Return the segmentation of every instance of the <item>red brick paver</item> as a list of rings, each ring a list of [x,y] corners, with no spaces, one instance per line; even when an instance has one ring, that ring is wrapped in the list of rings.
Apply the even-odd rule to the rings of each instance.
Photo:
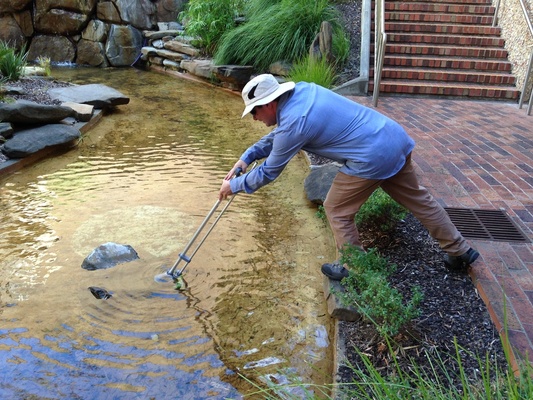
[[[503,209],[529,238],[530,243],[516,243],[470,240],[471,244],[480,251],[481,257],[473,264],[470,274],[504,342],[512,348],[516,359],[528,359],[533,363],[533,245],[531,241],[533,237],[533,115],[528,117],[525,108],[519,109],[517,105],[500,102],[478,102],[458,100],[393,97],[381,97],[377,109],[402,124],[417,143],[413,156],[420,173],[421,184],[427,187],[443,206],[485,209]],[[353,101],[372,107],[371,97],[352,97]]]

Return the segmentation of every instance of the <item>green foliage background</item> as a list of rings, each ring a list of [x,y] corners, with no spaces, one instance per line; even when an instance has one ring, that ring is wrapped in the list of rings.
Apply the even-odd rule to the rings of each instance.
[[[348,57],[350,45],[337,10],[326,0],[190,0],[185,10],[180,13],[179,20],[184,24],[186,34],[196,38],[196,45],[202,48],[206,55],[213,56],[215,64],[251,65],[259,72],[266,72],[272,63],[282,61],[296,64],[289,79],[296,81],[303,80],[320,84],[326,87],[331,87],[335,79],[335,70],[345,62]],[[323,20],[331,23],[333,30],[332,44],[335,61],[330,65],[320,60],[308,59],[309,49],[319,31]]]

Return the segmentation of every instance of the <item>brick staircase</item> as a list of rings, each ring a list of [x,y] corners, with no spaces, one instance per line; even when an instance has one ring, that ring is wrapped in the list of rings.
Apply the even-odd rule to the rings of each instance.
[[[485,99],[513,101],[519,98],[520,93],[515,84],[515,78],[511,72],[511,65],[507,58],[507,52],[504,48],[504,41],[500,36],[500,27],[492,27],[494,11],[490,0],[413,0],[393,1],[385,0],[385,30],[387,34],[387,44],[380,88],[380,94],[387,95],[399,94],[408,95],[423,95],[456,98]],[[373,92],[373,58],[372,56],[369,89],[369,93]]]

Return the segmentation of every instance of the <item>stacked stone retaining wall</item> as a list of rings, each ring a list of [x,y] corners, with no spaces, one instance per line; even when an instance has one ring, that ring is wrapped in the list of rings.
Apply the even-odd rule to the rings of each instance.
[[[28,61],[35,61],[40,57],[46,57],[56,63],[68,63],[98,67],[116,67],[129,66],[139,57],[140,51],[144,43],[142,30],[157,29],[160,22],[175,22],[185,0],[18,0],[0,0],[0,40],[18,49],[26,49],[28,53]]]

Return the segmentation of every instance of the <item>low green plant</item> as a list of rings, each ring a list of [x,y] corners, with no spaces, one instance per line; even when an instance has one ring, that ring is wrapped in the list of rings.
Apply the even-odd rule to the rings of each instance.
[[[355,218],[356,223],[359,227],[370,226],[374,226],[378,228],[383,232],[389,232],[395,228],[399,222],[407,215],[408,211],[402,206],[396,202],[385,192],[380,188],[378,188],[361,207]]]
[[[389,276],[395,271],[397,265],[389,263],[387,259],[379,255],[376,249],[369,249],[367,253],[354,246],[348,245],[343,248],[340,262],[348,265],[350,273],[348,277],[343,279],[341,283],[345,290],[338,295],[342,303],[349,306],[354,306],[359,313],[376,324],[378,332],[383,335],[395,335],[407,323],[420,314],[419,305],[424,295],[417,286],[412,289],[412,297],[409,301],[405,302],[400,292],[391,286],[388,281]]]
[[[37,59],[37,63],[40,67],[44,69],[45,76],[51,76],[51,61],[50,57],[40,56]]]
[[[303,81],[308,82],[313,82],[321,86],[328,88],[332,87],[336,79],[335,67],[329,63],[325,58],[318,59],[314,57],[306,56],[294,64],[287,78],[292,81],[297,82]]]
[[[196,45],[204,50],[208,55],[212,55],[220,39],[225,32],[232,29],[236,24],[236,18],[241,15],[244,5],[244,0],[189,0],[184,11],[180,12],[178,18],[184,25],[185,33],[198,39]]]
[[[324,221],[327,221],[327,219],[324,207],[322,206],[324,205],[319,205],[316,212],[316,216],[319,218]]]
[[[0,41],[0,77],[6,80],[11,81],[16,81],[20,79],[27,64],[26,60],[28,53],[23,49],[18,51],[14,48],[10,47],[8,43]]]
[[[404,219],[409,211],[396,202],[386,193],[379,187],[361,207],[355,218],[356,224],[360,227],[374,226],[384,232],[389,232],[397,226],[398,222]],[[321,204],[318,208],[316,215],[323,220],[327,220],[324,208]]]

